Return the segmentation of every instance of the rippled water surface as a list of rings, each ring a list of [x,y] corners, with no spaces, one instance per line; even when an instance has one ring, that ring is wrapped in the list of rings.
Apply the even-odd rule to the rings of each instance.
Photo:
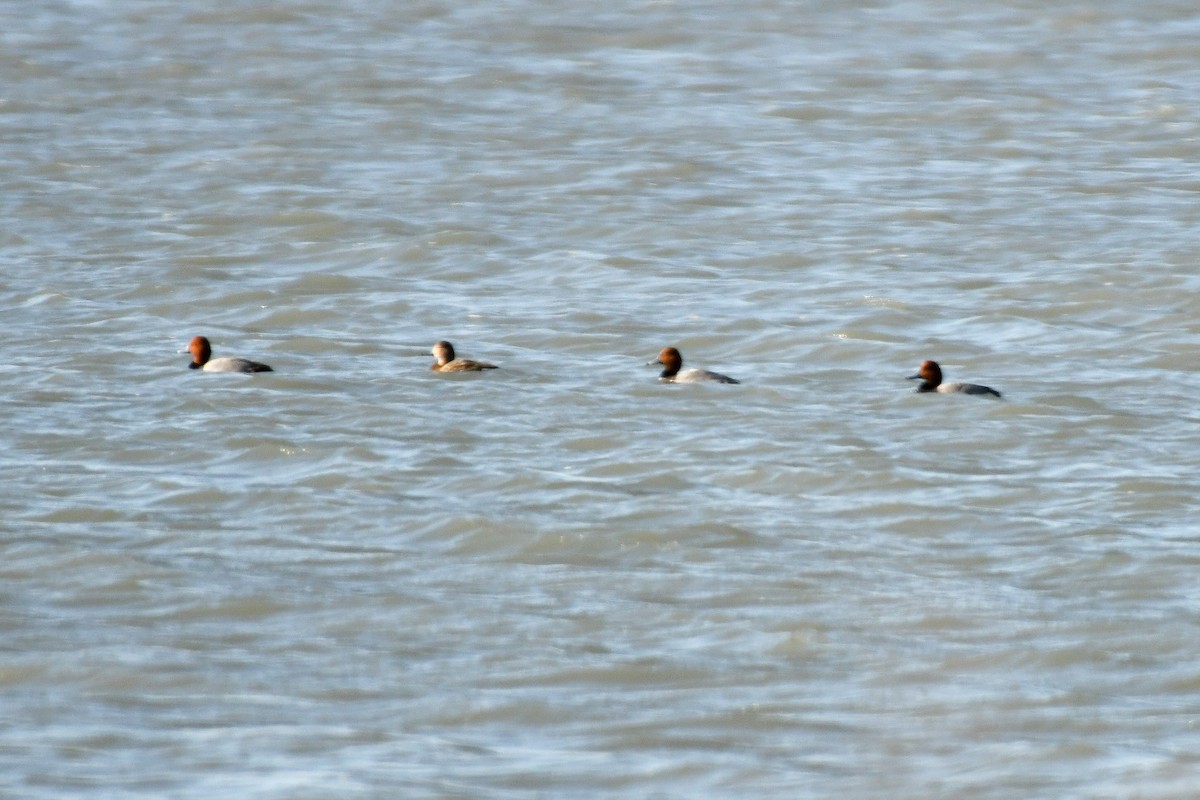
[[[1200,536],[1197,529],[1200,164],[1200,13],[1192,2],[807,2],[229,2],[218,4],[65,1],[0,8],[0,301],[3,305],[0,454],[0,795],[16,797],[468,798],[505,797],[1182,798],[1200,784]],[[192,372],[182,349],[194,334],[277,370],[252,377]],[[666,344],[741,385],[662,385],[648,362]],[[905,378],[932,357],[950,378],[994,385],[1005,399],[915,394]],[[439,338],[503,368],[483,375],[434,376],[428,348]]]

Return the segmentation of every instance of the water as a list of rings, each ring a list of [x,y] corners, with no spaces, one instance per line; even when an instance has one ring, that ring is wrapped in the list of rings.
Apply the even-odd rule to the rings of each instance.
[[[15,797],[630,797],[1183,798],[1200,780],[1196,478],[1200,279],[1197,275],[1200,15],[1187,3],[775,3],[311,3],[52,3],[0,9],[2,387],[7,423],[1,434],[0,794]],[[949,378],[994,385],[1006,399],[916,396],[905,379],[925,357],[940,360]],[[689,363],[738,376],[741,386],[661,386],[645,362],[671,343]],[[217,352],[270,362],[272,375],[208,375],[187,371],[184,346],[203,333]],[[427,348],[441,337],[503,369],[455,379],[431,375]]]

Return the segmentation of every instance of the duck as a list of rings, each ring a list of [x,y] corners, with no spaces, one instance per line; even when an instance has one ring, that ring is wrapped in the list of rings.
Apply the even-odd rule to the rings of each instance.
[[[435,372],[443,373],[476,372],[487,370],[498,369],[498,366],[487,362],[456,358],[454,347],[449,341],[441,340],[432,345],[431,353],[436,360],[431,369]]]
[[[660,352],[656,361],[649,362],[650,365],[661,364],[664,368],[659,377],[662,382],[679,383],[714,382],[729,384],[737,384],[741,381],[722,374],[706,370],[693,368],[681,371],[683,360],[679,351],[674,347],[666,347]]]
[[[909,376],[908,380],[919,380],[923,381],[917,388],[917,392],[959,393],[977,395],[992,395],[996,397],[1001,397],[1001,393],[993,388],[979,384],[954,382],[944,383],[941,369],[938,363],[931,360],[925,360],[920,366],[916,375]]]
[[[237,372],[244,373],[273,372],[272,367],[262,363],[238,357],[226,357],[212,358],[212,349],[209,340],[203,336],[195,336],[190,343],[188,349],[193,359],[188,368],[212,372]]]

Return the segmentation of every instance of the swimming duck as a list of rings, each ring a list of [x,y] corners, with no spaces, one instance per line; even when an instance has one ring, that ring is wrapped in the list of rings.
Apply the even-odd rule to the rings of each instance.
[[[442,373],[465,372],[474,372],[493,369],[498,369],[498,366],[487,362],[456,358],[454,348],[450,342],[442,340],[434,344],[431,351],[436,360],[432,367],[433,371]]]
[[[675,347],[666,347],[659,354],[657,360],[649,364],[662,364],[664,368],[660,375],[660,379],[664,382],[683,383],[706,382],[715,382],[738,385],[739,381],[723,374],[695,368],[685,370],[681,370],[682,362],[682,356]]]
[[[188,349],[193,359],[188,368],[212,372],[233,372],[250,373],[274,371],[271,367],[265,364],[238,357],[229,357],[211,358],[212,350],[209,340],[203,336],[196,336],[191,340]]]
[[[1000,392],[987,386],[970,383],[944,383],[941,368],[937,363],[931,360],[926,360],[920,366],[917,374],[909,376],[908,380],[922,380],[917,392],[959,393],[979,395],[993,395],[997,397],[1002,397]]]

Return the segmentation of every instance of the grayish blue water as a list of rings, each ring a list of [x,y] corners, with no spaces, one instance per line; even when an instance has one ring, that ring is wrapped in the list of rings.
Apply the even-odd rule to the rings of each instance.
[[[1198,528],[1200,285],[1200,13],[1192,2],[665,2],[146,2],[0,5],[0,397],[0,794],[13,797],[336,798],[1186,798],[1200,784],[1200,532]],[[663,386],[647,363],[666,344],[743,384]],[[914,394],[907,377],[924,358],[940,360],[949,378],[995,385],[1005,400]],[[184,346],[203,333],[217,351],[272,363],[273,375],[213,375],[188,370]],[[463,378],[432,375],[428,347],[440,338],[503,369]]]

